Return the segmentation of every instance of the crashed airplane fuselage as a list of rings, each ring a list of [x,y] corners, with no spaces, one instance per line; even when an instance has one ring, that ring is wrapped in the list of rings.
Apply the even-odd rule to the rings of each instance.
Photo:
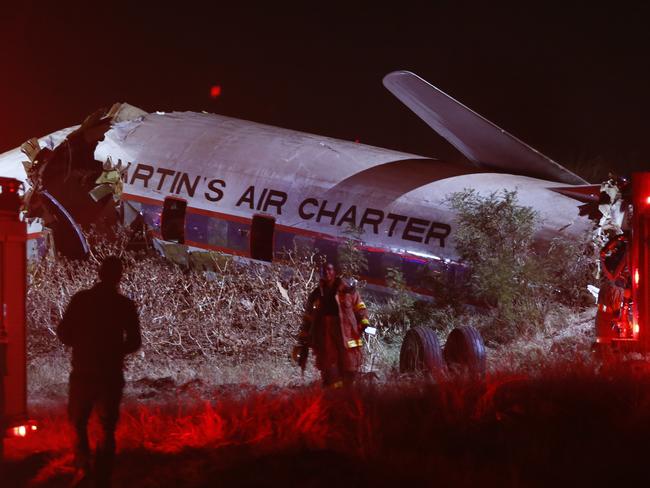
[[[482,194],[517,189],[520,203],[539,211],[543,224],[538,234],[543,238],[562,233],[577,234],[587,228],[587,221],[579,217],[575,202],[549,188],[586,183],[437,90],[431,99],[424,85],[409,86],[417,76],[400,71],[385,78],[387,87],[476,164],[459,164],[250,122],[213,114],[188,112],[146,113],[127,104],[117,104],[110,110],[94,114],[79,127],[64,130],[22,146],[30,161],[23,165],[24,156],[16,149],[0,156],[0,174],[26,180],[31,189],[27,196],[27,215],[33,219],[30,236],[43,242],[38,222],[51,232],[57,251],[70,256],[84,256],[90,244],[83,235],[93,226],[107,229],[119,221],[130,226],[141,225],[160,242],[175,242],[193,249],[211,250],[269,261],[284,249],[298,246],[316,249],[332,258],[351,228],[361,229],[361,246],[369,262],[368,282],[382,284],[387,267],[400,268],[414,290],[422,270],[451,271],[458,259],[454,244],[455,215],[445,201],[449,194],[471,187]],[[496,159],[511,149],[522,152],[505,165],[481,162],[482,157]],[[428,120],[429,113],[419,113],[414,106],[447,116]],[[485,143],[493,126],[496,143]],[[513,169],[521,161],[517,175]],[[465,134],[459,124],[467,125]]]

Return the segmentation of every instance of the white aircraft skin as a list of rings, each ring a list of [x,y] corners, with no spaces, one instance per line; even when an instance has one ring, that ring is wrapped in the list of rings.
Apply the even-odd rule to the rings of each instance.
[[[336,244],[348,236],[350,225],[361,229],[362,246],[368,253],[370,268],[367,279],[372,283],[382,284],[385,267],[402,267],[412,289],[417,290],[417,269],[428,263],[438,270],[459,260],[454,244],[455,214],[445,200],[452,193],[470,188],[484,195],[505,190],[517,190],[519,204],[535,208],[543,222],[537,237],[547,239],[560,234],[575,236],[589,228],[589,220],[578,216],[576,201],[549,189],[585,182],[493,125],[498,137],[508,136],[506,143],[539,160],[523,163],[532,167],[540,161],[541,172],[549,160],[554,181],[526,176],[526,166],[517,174],[508,174],[467,164],[454,164],[416,155],[264,125],[214,114],[183,112],[145,114],[135,110],[136,117],[113,123],[95,150],[95,160],[118,162],[128,166],[121,200],[143,215],[146,224],[159,234],[163,201],[169,197],[186,200],[185,242],[188,246],[250,257],[249,234],[253,215],[265,215],[275,218],[274,249],[276,253],[296,243],[319,249],[334,257]],[[27,181],[22,162],[26,159],[18,148],[0,155],[0,175]],[[55,148],[74,128],[68,128],[40,139],[41,147]],[[422,80],[407,72],[397,72],[388,76],[384,83],[392,90],[389,82]],[[479,117],[443,93],[445,103],[457,103],[448,112],[469,113]],[[461,151],[457,128],[450,124],[455,136],[447,135]],[[31,237],[37,237],[39,230],[37,223],[30,223]],[[471,159],[480,158],[470,136]],[[489,121],[473,118],[484,124],[482,137],[490,130]],[[425,121],[438,130],[425,114],[417,112]]]

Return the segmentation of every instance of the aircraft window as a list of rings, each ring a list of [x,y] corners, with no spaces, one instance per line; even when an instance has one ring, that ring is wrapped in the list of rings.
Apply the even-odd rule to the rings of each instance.
[[[251,258],[271,262],[273,259],[273,249],[275,218],[263,215],[253,215],[252,222],[250,240],[250,252]]]
[[[369,278],[379,279],[383,279],[385,276],[385,271],[382,267],[381,259],[382,257],[382,253],[376,252],[367,251],[363,251],[363,253],[366,258],[368,266],[367,272],[361,274],[367,274]]]
[[[334,263],[338,263],[338,244],[336,241],[327,239],[317,238],[315,243],[315,247],[318,251],[319,255],[324,257],[330,262]]]
[[[175,241],[182,245],[185,241],[185,216],[187,204],[184,200],[169,197],[164,200],[161,222],[161,231],[162,239],[168,241]]]
[[[155,228],[160,228],[160,211],[159,207],[154,205],[142,204],[142,213],[144,222],[147,226]]]
[[[274,251],[276,258],[279,253],[285,253],[294,250],[295,246],[294,241],[294,234],[290,232],[275,230],[274,235]]]
[[[446,279],[451,283],[455,285],[460,285],[469,282],[470,276],[469,268],[458,263],[451,262],[444,267]]]
[[[186,217],[185,230],[186,228],[186,240],[199,243],[207,242],[208,218],[202,215],[189,213]]]
[[[313,251],[315,244],[315,239],[314,237],[299,235],[295,235],[293,238],[293,248],[300,251],[304,250],[309,251]]]
[[[209,218],[207,222],[207,242],[212,245],[224,248],[228,246],[227,240],[228,234],[228,221],[223,220],[215,218]]]
[[[407,258],[403,260],[402,269],[402,273],[408,285],[418,285],[420,280],[422,276],[422,270],[424,266],[421,261]]]
[[[250,225],[234,221],[228,221],[227,238],[228,246],[231,250],[245,252],[248,250],[249,242]]]
[[[388,252],[384,252],[386,253],[381,254],[381,266],[380,264],[381,272],[378,278],[382,279],[386,278],[388,268],[393,268],[398,270],[403,273],[402,264],[402,257],[396,254]]]

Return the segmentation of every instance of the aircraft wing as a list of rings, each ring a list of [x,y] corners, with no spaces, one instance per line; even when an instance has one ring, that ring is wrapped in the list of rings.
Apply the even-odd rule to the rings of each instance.
[[[586,181],[497,126],[410,71],[396,71],[384,76],[383,85],[434,130],[449,142],[473,163],[505,171],[509,173],[532,177],[575,185],[586,185]]]

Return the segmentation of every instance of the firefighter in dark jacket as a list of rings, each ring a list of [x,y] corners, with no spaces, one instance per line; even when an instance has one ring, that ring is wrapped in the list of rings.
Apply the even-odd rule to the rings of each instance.
[[[323,266],[322,277],[318,287],[314,289],[308,298],[295,356],[303,368],[306,357],[307,347],[311,347],[315,355],[316,367],[320,370],[323,386],[339,387],[352,384],[361,366],[363,358],[362,349],[363,344],[362,333],[369,324],[366,307],[354,285],[353,280],[337,277],[334,264],[328,263]]]
[[[596,328],[598,342],[608,343],[613,338],[630,338],[633,334],[633,327],[629,315],[631,295],[631,279],[629,271],[629,233],[625,232],[617,235],[612,233],[609,240],[600,253],[601,267],[603,276],[598,296],[598,307],[596,317]]]
[[[96,409],[101,427],[102,435],[96,450],[94,472],[97,486],[109,486],[115,451],[115,433],[124,384],[123,367],[124,357],[140,348],[141,342],[138,314],[134,303],[128,298],[119,293],[118,289],[122,274],[122,264],[118,257],[108,257],[102,263],[99,272],[99,282],[89,289],[81,291],[73,296],[57,329],[57,335],[64,344],[72,347],[72,368],[69,385],[68,416],[74,428],[74,441],[76,477],[80,479],[90,476],[90,449],[87,431],[87,425],[92,409]]]

